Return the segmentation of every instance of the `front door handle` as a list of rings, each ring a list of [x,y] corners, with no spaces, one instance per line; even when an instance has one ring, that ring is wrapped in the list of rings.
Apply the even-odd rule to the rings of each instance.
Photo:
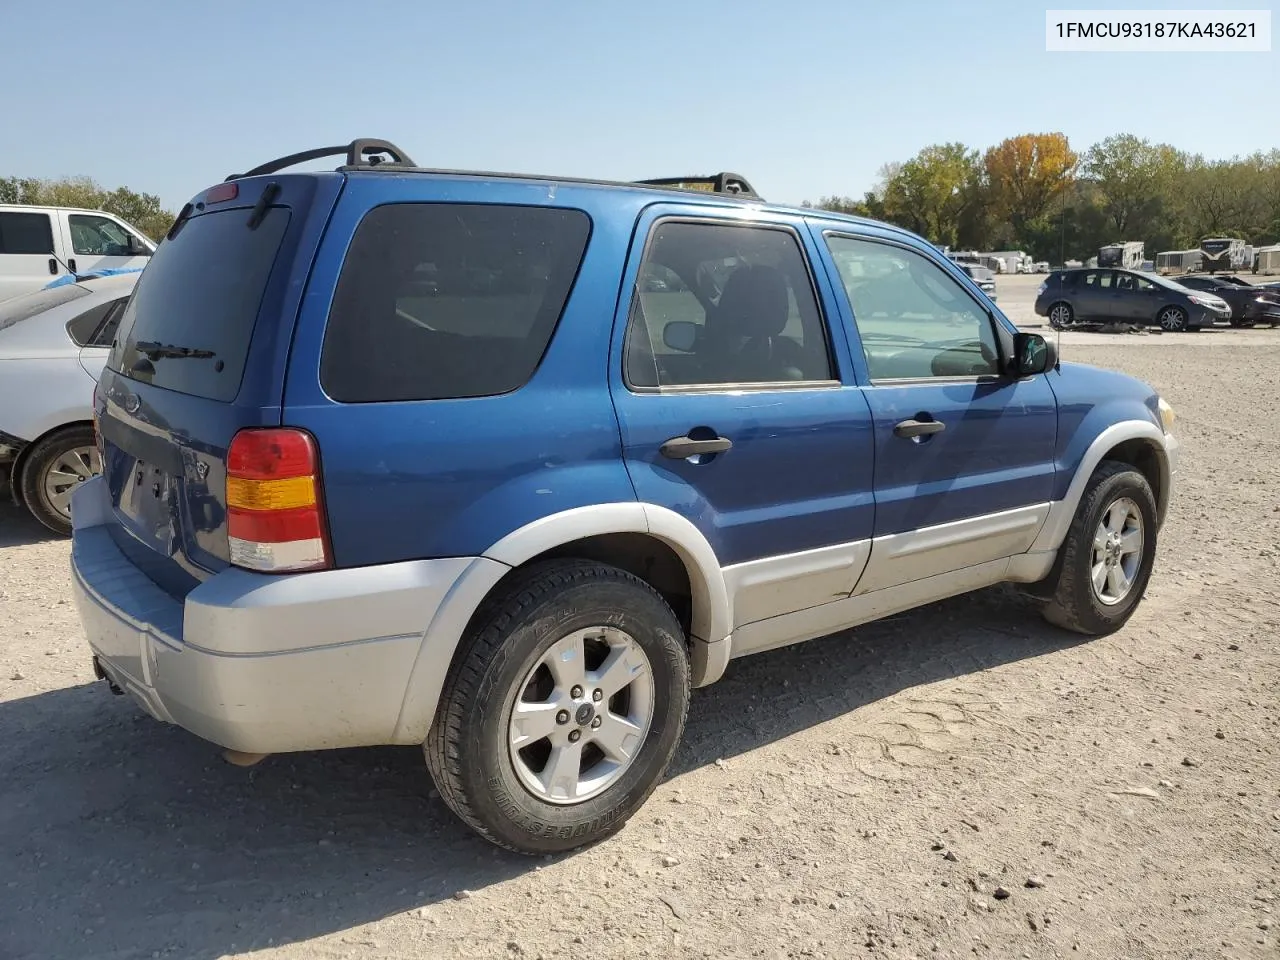
[[[924,421],[913,419],[909,419],[898,423],[894,428],[895,437],[910,438],[933,435],[945,431],[945,423],[938,421]]]
[[[73,258],[69,258],[67,262],[69,271],[74,275],[77,271],[76,264],[76,260]]]
[[[697,439],[687,436],[680,436],[668,440],[661,445],[660,452],[663,456],[672,459],[682,459],[701,454],[718,454],[729,450],[732,446],[732,441],[727,438],[717,437],[706,439]]]

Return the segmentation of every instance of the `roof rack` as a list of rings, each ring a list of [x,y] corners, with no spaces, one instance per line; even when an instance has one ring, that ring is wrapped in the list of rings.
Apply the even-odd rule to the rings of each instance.
[[[304,162],[331,156],[346,156],[346,164],[338,169],[355,169],[386,165],[399,168],[412,168],[416,166],[406,152],[389,141],[369,138],[354,140],[346,145],[317,148],[281,157],[253,168],[243,173],[229,175],[224,182],[255,176],[270,174]]]
[[[225,178],[225,182],[251,177],[272,174],[293,166],[326,157],[345,156],[345,164],[336,169],[343,172],[368,169],[417,170],[417,166],[405,151],[387,140],[365,138],[352,141],[348,144],[320,147],[284,156],[259,165],[245,172],[233,174]],[[742,175],[730,172],[721,172],[716,174],[658,178],[631,181],[632,185],[667,188],[728,195],[759,200],[763,199]]]
[[[742,195],[762,199],[743,176],[728,171],[706,176],[691,176],[647,179],[635,181],[638,185],[659,186],[693,191]]]

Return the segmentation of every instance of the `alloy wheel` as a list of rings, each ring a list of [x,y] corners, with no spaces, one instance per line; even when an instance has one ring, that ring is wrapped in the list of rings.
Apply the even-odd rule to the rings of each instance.
[[[508,726],[509,760],[522,785],[537,798],[550,804],[573,805],[596,797],[618,781],[631,766],[644,743],[655,713],[653,672],[648,657],[635,639],[621,629],[599,626],[576,631],[559,640],[543,653],[515,690]]]
[[[1103,514],[1094,535],[1091,556],[1091,577],[1094,594],[1101,603],[1110,606],[1120,603],[1131,591],[1142,562],[1144,532],[1142,515],[1137,504],[1129,497],[1114,500]]]

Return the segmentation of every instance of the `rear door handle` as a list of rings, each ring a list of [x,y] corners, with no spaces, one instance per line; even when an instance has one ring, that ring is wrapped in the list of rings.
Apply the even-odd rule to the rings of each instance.
[[[945,423],[938,421],[922,421],[914,419],[909,419],[898,423],[894,428],[894,434],[899,437],[910,438],[933,435],[945,431]]]
[[[58,272],[58,267],[56,259],[51,256],[48,261],[48,267],[50,274],[56,275]]]
[[[669,439],[661,445],[660,452],[663,456],[672,459],[682,459],[701,454],[718,454],[729,450],[732,446],[732,441],[727,438],[719,437],[708,439],[695,439],[688,436],[682,436]]]

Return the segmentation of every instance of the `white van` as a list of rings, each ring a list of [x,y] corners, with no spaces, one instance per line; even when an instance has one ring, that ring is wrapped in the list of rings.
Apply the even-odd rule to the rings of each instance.
[[[142,269],[157,246],[136,228],[112,214],[96,210],[0,204],[0,300],[35,291],[56,279],[71,274],[85,275],[99,270],[116,268]]]

